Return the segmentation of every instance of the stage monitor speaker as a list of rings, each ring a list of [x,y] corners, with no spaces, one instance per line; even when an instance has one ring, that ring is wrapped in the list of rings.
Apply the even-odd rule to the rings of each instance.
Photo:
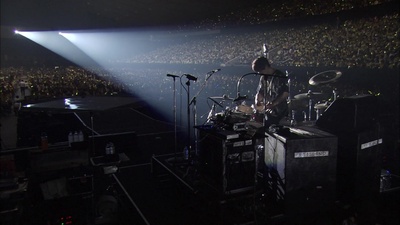
[[[283,206],[284,214],[289,218],[296,218],[320,212],[325,212],[329,211],[335,202],[336,194],[336,171],[337,149],[337,137],[329,133],[311,127],[297,128],[290,127],[290,133],[285,132],[284,134],[274,133],[266,133],[265,146],[265,157],[267,193],[275,198],[271,200],[276,201],[279,206]]]
[[[233,134],[227,136],[212,132],[204,131],[200,130],[199,148],[200,168],[202,176],[207,183],[220,194],[224,196],[233,194],[242,193],[253,189],[255,183],[256,163],[256,156],[254,144],[254,140],[252,139],[241,137],[231,132]]]
[[[358,131],[366,129],[373,127],[377,123],[379,114],[379,104],[378,97],[370,95],[359,95],[355,96],[349,97],[335,100],[321,115],[316,122],[316,125],[320,128],[334,134],[344,131],[354,130]]]

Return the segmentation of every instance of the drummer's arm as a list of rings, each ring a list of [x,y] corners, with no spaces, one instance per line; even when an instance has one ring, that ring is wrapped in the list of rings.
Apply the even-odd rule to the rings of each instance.
[[[261,111],[264,110],[264,103],[263,105],[264,98],[262,93],[258,92],[255,97],[255,108],[257,111]]]
[[[279,95],[276,99],[271,102],[268,102],[264,105],[263,103],[264,99],[262,94],[261,93],[257,93],[256,96],[256,102],[255,100],[256,109],[257,111],[261,111],[265,109],[271,109],[278,105],[279,104],[283,101],[286,101],[289,95],[289,93],[287,92],[283,92],[283,93]]]
[[[287,101],[287,99],[289,95],[289,93],[288,92],[284,92],[278,96],[270,105],[270,107],[268,107],[268,105],[265,107],[268,108],[272,108],[276,106],[282,102],[285,101]]]

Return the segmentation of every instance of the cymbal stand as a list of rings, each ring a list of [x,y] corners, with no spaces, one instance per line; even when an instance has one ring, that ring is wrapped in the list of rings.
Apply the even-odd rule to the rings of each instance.
[[[311,121],[312,110],[313,106],[312,108],[313,101],[311,97],[311,90],[308,91],[309,103],[309,108],[308,117],[308,121]]]
[[[337,93],[334,89],[333,91],[333,101],[336,101],[337,97]]]

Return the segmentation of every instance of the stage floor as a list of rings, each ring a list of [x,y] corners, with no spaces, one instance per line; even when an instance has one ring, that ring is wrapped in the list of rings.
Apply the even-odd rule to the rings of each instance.
[[[259,187],[254,188],[254,191],[246,192],[233,196],[222,196],[205,186],[204,181],[193,179],[190,173],[182,173],[186,165],[182,165],[176,170],[163,163],[163,159],[171,159],[174,155],[154,156],[159,159],[150,164],[121,167],[119,172],[115,175],[115,179],[121,186],[117,188],[120,195],[121,200],[128,209],[121,210],[121,217],[128,216],[130,220],[136,224],[149,224],[156,225],[173,224],[192,225],[203,224],[291,224],[279,208],[268,200]],[[399,206],[399,190],[380,194],[378,203],[372,207],[377,210],[371,213],[377,218],[377,224],[399,224],[400,218],[397,213]],[[331,211],[310,215],[298,224],[326,224],[339,225],[353,217],[360,220],[360,214],[356,215],[355,205],[342,205],[338,203]],[[125,216],[123,211],[129,212]],[[124,189],[126,193],[122,193]]]

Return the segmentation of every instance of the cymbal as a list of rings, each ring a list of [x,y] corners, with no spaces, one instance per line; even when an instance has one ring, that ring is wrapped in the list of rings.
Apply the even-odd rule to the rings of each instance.
[[[312,85],[326,84],[334,81],[338,79],[343,74],[339,71],[335,70],[328,70],[330,71],[325,71],[315,75],[309,80],[309,84]]]
[[[227,96],[228,95],[222,95],[224,96],[208,97],[215,100],[228,100],[233,101],[234,99]]]
[[[314,105],[314,109],[320,110],[325,109],[329,106],[329,102],[324,102],[326,103],[322,103],[316,104]]]
[[[312,92],[308,91],[310,92],[298,94],[293,97],[296,99],[308,99],[313,98],[311,99],[320,98],[324,98],[325,96],[325,94],[320,92]]]

